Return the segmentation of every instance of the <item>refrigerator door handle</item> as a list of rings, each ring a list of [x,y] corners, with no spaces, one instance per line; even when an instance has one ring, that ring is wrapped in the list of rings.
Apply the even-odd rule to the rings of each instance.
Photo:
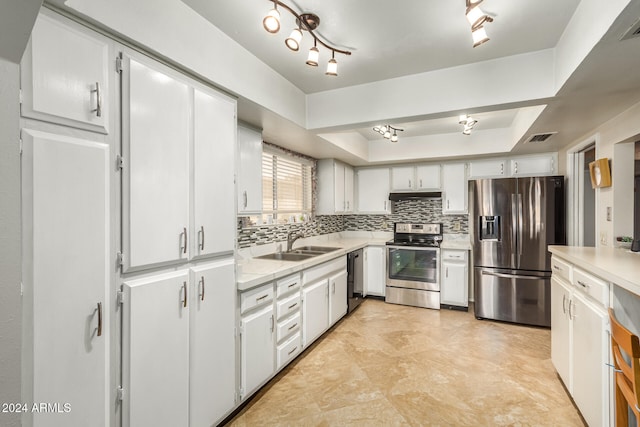
[[[523,213],[523,207],[522,194],[517,194],[518,214],[518,267],[520,267],[520,259],[519,259],[523,252],[523,226],[524,222]]]
[[[493,272],[486,271],[482,271],[482,275],[499,277],[500,278],[518,279],[533,280],[544,280],[549,279],[549,277],[539,276],[518,275],[514,274],[497,273]]]
[[[512,262],[512,267],[519,268],[519,254],[516,248],[518,248],[519,229],[518,218],[517,212],[518,212],[517,194],[511,194],[511,208],[512,224],[510,228],[512,236],[512,248],[511,252]]]

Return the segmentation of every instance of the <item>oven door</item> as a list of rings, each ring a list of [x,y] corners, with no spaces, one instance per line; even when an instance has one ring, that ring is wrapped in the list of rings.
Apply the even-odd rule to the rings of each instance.
[[[439,281],[439,261],[440,249],[431,247],[387,246],[387,286],[405,288],[438,291],[440,290]]]

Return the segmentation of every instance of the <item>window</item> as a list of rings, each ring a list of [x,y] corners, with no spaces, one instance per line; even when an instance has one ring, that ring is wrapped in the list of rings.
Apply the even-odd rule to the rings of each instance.
[[[263,207],[262,220],[266,223],[282,224],[287,223],[302,222],[309,218],[312,211],[312,184],[311,173],[313,162],[304,158],[298,157],[264,146],[262,161]]]

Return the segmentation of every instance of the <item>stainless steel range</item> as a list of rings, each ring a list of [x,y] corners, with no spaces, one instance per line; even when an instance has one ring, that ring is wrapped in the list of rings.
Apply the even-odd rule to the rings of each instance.
[[[435,309],[440,309],[440,251],[439,247],[442,240],[442,224],[422,224],[394,223],[394,240],[387,243],[387,277],[385,302]]]

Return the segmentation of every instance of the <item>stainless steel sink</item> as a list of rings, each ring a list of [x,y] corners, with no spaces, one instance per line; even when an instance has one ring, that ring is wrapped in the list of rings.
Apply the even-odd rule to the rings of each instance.
[[[343,248],[336,247],[314,246],[309,245],[311,246],[304,246],[293,249],[290,253],[293,252],[299,251],[304,253],[305,252],[327,253],[342,249]]]
[[[266,259],[286,261],[301,261],[309,259],[317,255],[317,254],[294,253],[290,252],[282,252],[278,253],[274,253],[256,257],[258,259]]]

